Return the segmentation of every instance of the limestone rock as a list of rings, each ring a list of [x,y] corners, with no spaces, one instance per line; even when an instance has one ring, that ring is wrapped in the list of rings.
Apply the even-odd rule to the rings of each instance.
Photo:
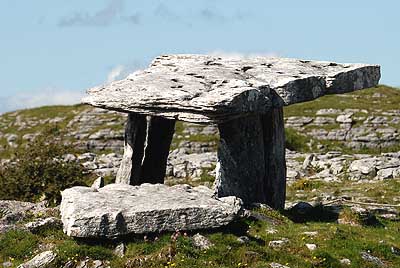
[[[237,241],[241,244],[248,244],[250,242],[250,238],[247,236],[241,236],[237,238]]]
[[[215,245],[206,237],[198,233],[192,237],[193,245],[198,248],[202,250],[207,250],[211,248],[211,247]]]
[[[346,258],[344,258],[340,260],[340,263],[344,265],[351,265],[351,260]]]
[[[99,177],[92,183],[91,187],[94,189],[98,189],[104,187],[105,184],[104,179],[101,175],[100,177]]]
[[[17,267],[19,268],[42,268],[46,267],[52,263],[55,259],[57,255],[52,251],[46,251],[37,255],[32,259],[29,261],[22,264]]]
[[[291,268],[289,267],[288,266],[273,262],[268,265],[272,268]]]
[[[315,244],[305,244],[306,247],[311,251],[313,251],[317,249],[317,245]]]
[[[347,92],[377,85],[380,77],[380,67],[376,65],[354,64],[340,64],[329,62],[301,60],[296,59],[260,57],[243,59],[218,57],[205,55],[163,55],[155,59],[147,70],[134,72],[125,79],[88,90],[88,95],[81,101],[94,106],[119,111],[132,112],[198,123],[215,122],[222,122],[237,117],[244,116],[250,113],[265,113],[274,107],[312,100],[324,95]]]
[[[7,140],[8,143],[11,143],[17,141],[18,137],[18,135],[14,134],[6,134],[5,136]]]
[[[362,159],[353,161],[350,166],[349,169],[351,172],[358,171],[365,175],[375,175],[376,173],[376,171],[377,159],[373,159],[369,158],[367,159]]]
[[[8,261],[2,263],[2,268],[8,268],[13,266],[12,262]]]
[[[206,229],[219,227],[229,223],[238,217],[242,209],[241,200],[235,197],[213,198],[213,191],[203,186],[193,188],[187,185],[178,185],[170,187],[162,184],[143,184],[139,186],[134,186],[123,184],[110,184],[95,191],[88,187],[73,187],[62,192],[62,200],[60,208],[65,231],[68,235],[76,237],[115,237],[133,233],[139,234],[146,233],[168,231]]]
[[[391,252],[395,255],[400,256],[400,248],[399,248],[392,246],[391,248]]]
[[[343,114],[338,116],[337,115],[336,122],[340,123],[351,124],[353,122],[352,117],[353,114],[351,113],[347,113],[349,114]]]
[[[383,267],[387,266],[382,262],[382,260],[377,257],[376,257],[372,255],[367,252],[360,252],[361,258],[366,261],[371,263],[379,267]]]
[[[35,233],[42,229],[54,227],[61,227],[62,223],[61,222],[58,218],[52,217],[48,217],[50,218],[40,219],[39,219],[35,221],[26,223],[24,226],[27,230],[33,233]]]
[[[126,247],[124,243],[122,242],[116,246],[113,252],[116,256],[121,257],[121,258],[124,257],[126,251]]]
[[[49,214],[54,214],[57,209],[55,208],[45,208],[45,202],[35,203],[17,201],[9,200],[0,200],[0,234],[5,232],[9,230],[17,228],[17,225],[23,222],[27,218],[34,216],[39,217]]]
[[[288,244],[289,242],[290,241],[286,238],[282,238],[281,240],[273,240],[268,243],[268,246],[272,248],[280,248]]]

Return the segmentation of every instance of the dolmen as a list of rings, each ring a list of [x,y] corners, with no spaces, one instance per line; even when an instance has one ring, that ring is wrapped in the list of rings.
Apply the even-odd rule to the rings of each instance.
[[[328,94],[339,94],[376,86],[380,78],[380,66],[365,64],[342,64],[330,62],[268,57],[240,58],[229,58],[205,55],[165,55],[155,58],[147,69],[135,72],[122,80],[90,89],[81,102],[97,107],[128,113],[125,134],[125,143],[123,159],[116,178],[116,188],[125,186],[126,202],[132,202],[131,206],[140,206],[141,199],[130,198],[129,192],[143,184],[164,184],[167,160],[176,120],[202,124],[218,124],[220,138],[216,168],[215,188],[213,191],[215,200],[229,196],[239,198],[244,206],[254,203],[264,203],[276,209],[283,209],[285,201],[286,175],[283,106],[313,100]],[[90,191],[80,188],[66,191],[82,197]],[[106,198],[113,206],[119,207],[111,195]],[[159,205],[171,213],[175,213],[170,208],[160,201]],[[172,199],[174,190],[163,192]],[[69,208],[64,203],[63,218]],[[80,232],[71,227],[70,235]],[[62,200],[69,200],[64,191]],[[124,217],[124,212],[121,206],[121,212],[118,217]],[[137,232],[136,228],[126,231]],[[227,221],[220,221],[223,226]]]

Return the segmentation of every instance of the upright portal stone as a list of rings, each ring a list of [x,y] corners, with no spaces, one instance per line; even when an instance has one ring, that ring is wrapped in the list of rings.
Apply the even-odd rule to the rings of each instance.
[[[133,185],[138,185],[142,183],[164,183],[168,154],[174,131],[175,124],[175,120],[171,120],[160,117],[151,117],[146,122],[146,117],[141,115],[130,113],[126,125],[124,155],[119,170],[117,174],[116,183],[121,183]]]
[[[218,158],[216,179],[215,186],[215,190],[218,197],[231,196],[231,195],[240,197],[244,203],[260,202],[260,200],[265,200],[264,186],[265,172],[265,163],[264,148],[263,127],[259,115],[255,115],[226,122],[218,125],[220,136],[220,144],[218,150]]]
[[[139,184],[140,180],[141,172],[141,168],[144,151],[144,146],[146,135],[146,118],[145,116],[133,113],[129,113],[126,125],[125,131],[125,135],[124,154],[122,159],[121,164],[116,177],[116,183],[121,183],[134,185]]]
[[[286,192],[286,172],[285,149],[285,136],[284,127],[283,108],[276,108],[271,110],[271,112],[261,116],[263,128],[264,145],[265,173],[265,178],[263,183],[265,203],[274,208],[278,209],[282,209],[284,208]]]
[[[283,112],[283,108],[274,108],[269,113],[259,116],[257,115],[230,121],[223,124],[219,124],[220,136],[220,146],[218,150],[218,165],[215,190],[218,197],[233,195],[240,197],[247,205],[254,202],[265,203],[276,209],[283,209],[285,201],[286,177],[285,150],[285,142]]]
[[[164,183],[164,179],[166,171],[167,161],[168,156],[170,147],[174,132],[175,126],[175,120],[171,120],[160,117],[151,117],[148,124],[146,145],[145,150],[142,166],[141,178],[140,183]]]

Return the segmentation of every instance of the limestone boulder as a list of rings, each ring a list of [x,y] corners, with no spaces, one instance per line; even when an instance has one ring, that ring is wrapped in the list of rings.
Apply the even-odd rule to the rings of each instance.
[[[60,208],[65,232],[72,237],[112,238],[129,234],[140,234],[166,231],[207,229],[220,227],[228,224],[240,216],[242,209],[242,201],[235,197],[213,198],[213,191],[203,186],[193,188],[187,185],[168,186],[161,184],[145,184],[134,186],[123,184],[111,184],[99,189],[95,189],[87,187],[73,187],[62,192],[62,200]]]
[[[37,255],[32,259],[18,266],[18,268],[39,268],[52,267],[50,266],[49,266],[55,259],[57,255],[57,254],[52,251],[46,251]]]

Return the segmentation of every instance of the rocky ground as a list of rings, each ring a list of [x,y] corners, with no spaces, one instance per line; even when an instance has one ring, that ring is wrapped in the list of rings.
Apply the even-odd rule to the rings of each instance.
[[[98,245],[87,244],[72,240],[61,233],[58,208],[48,208],[42,203],[37,204],[8,201],[0,201],[0,257],[4,267],[15,267],[21,263],[31,261],[23,267],[43,267],[32,263],[49,262],[51,267],[170,267],[392,267],[400,266],[399,233],[400,223],[400,91],[382,86],[378,88],[336,96],[326,96],[315,101],[291,106],[285,110],[288,143],[287,156],[287,197],[286,210],[280,214],[261,208],[254,209],[259,215],[244,220],[246,227],[244,232],[236,227],[211,233],[181,233],[135,238]],[[0,164],[13,162],[13,150],[23,148],[47,127],[55,125],[65,133],[64,141],[76,148],[75,152],[63,155],[63,162],[80,162],[87,171],[105,178],[106,182],[112,182],[121,160],[125,115],[81,105],[73,106],[47,107],[13,112],[0,116]],[[216,126],[203,126],[178,122],[168,162],[166,183],[172,185],[184,183],[211,187],[214,181],[218,132]],[[17,248],[6,249],[13,242]]]

